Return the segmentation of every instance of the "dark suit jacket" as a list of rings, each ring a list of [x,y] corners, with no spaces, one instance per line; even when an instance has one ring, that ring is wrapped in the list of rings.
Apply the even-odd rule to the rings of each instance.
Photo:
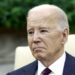
[[[37,61],[37,60],[32,63],[28,65],[17,70],[7,74],[8,75],[35,75],[35,74],[37,70],[37,63],[38,65]],[[70,55],[67,53],[66,54],[66,59],[63,72],[63,75],[75,75],[75,58]]]

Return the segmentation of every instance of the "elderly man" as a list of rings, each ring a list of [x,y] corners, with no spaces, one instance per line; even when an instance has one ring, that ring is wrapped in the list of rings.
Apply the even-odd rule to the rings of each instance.
[[[28,40],[29,46],[33,55],[36,59],[37,60],[32,63],[24,67],[10,73],[7,75],[75,75],[75,58],[70,55],[64,51],[64,45],[66,42],[68,37],[69,31],[69,27],[67,17],[63,10],[56,6],[55,5],[43,4],[44,5],[37,6],[31,9],[28,14],[27,21],[27,28]]]

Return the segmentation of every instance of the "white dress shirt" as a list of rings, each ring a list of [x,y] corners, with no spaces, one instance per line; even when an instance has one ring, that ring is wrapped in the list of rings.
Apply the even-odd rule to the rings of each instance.
[[[66,53],[64,52],[62,56],[52,64],[48,67],[52,72],[48,75],[62,75],[63,74],[63,70],[66,57]],[[46,68],[39,60],[38,62],[38,69],[35,75],[44,75],[42,74],[43,70]]]

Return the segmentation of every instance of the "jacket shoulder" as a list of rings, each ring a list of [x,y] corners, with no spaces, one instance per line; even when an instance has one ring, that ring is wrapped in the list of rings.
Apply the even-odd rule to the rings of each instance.
[[[25,66],[13,71],[7,74],[8,75],[25,75],[25,74],[29,69],[31,72],[32,68],[36,68],[37,60]]]
[[[66,58],[68,59],[66,59],[69,63],[70,61],[71,66],[73,64],[75,64],[75,57],[67,53],[66,54]]]
[[[66,53],[66,59],[64,67],[63,75],[75,75],[75,57],[71,56],[70,54]]]

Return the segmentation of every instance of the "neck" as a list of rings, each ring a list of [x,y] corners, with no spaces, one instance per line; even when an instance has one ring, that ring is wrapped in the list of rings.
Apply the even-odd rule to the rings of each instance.
[[[41,60],[41,61],[45,67],[48,67],[52,64],[58,59],[61,57],[64,52],[64,50],[61,50],[61,51],[53,56],[50,56],[49,59],[45,59]]]

